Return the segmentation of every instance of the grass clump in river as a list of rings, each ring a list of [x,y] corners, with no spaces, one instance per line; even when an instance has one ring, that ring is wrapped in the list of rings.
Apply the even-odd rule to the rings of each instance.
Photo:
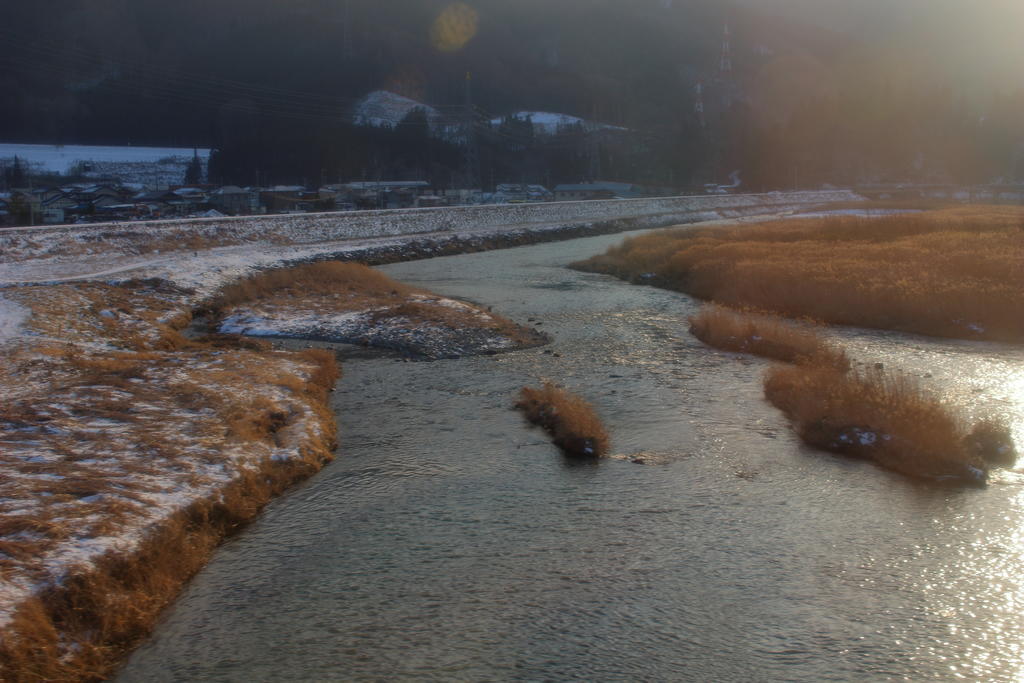
[[[841,369],[849,368],[849,362],[844,353],[822,340],[811,324],[793,324],[773,315],[764,313],[732,310],[725,307],[712,305],[703,307],[696,315],[689,317],[689,331],[697,338],[707,345],[729,351],[749,353],[786,362],[795,362],[813,358]]]
[[[809,317],[829,323],[913,332],[937,336],[1024,342],[1024,229],[1024,208],[997,206],[971,206],[874,218],[844,217],[786,220],[759,224],[659,231],[635,237],[573,267],[681,291],[728,306],[757,308],[790,317]]]
[[[911,476],[981,483],[986,479],[989,467],[1013,466],[1017,455],[1008,427],[998,420],[986,419],[971,427],[906,376],[877,369],[866,371],[853,370],[844,352],[825,342],[809,324],[797,325],[769,315],[734,311],[716,306],[706,306],[690,320],[690,331],[703,342],[717,348],[754,354],[786,362],[770,368],[764,380],[765,396],[791,419],[801,439],[816,448],[873,461],[886,468]]]
[[[765,396],[792,420],[800,437],[808,444],[832,452],[872,460],[884,467],[910,476],[983,483],[991,466],[1011,466],[1015,458],[1007,426],[989,419],[970,429],[963,420],[905,375],[882,370],[846,371],[813,360],[792,365],[775,365],[765,376]]]
[[[582,398],[549,382],[545,382],[541,388],[523,387],[515,407],[524,412],[529,421],[540,426],[552,436],[553,441],[568,457],[602,457],[608,452],[609,436],[603,424],[591,405]]]

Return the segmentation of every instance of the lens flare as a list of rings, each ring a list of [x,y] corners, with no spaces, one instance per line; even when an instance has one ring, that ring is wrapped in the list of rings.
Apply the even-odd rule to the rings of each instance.
[[[473,39],[477,32],[479,19],[478,14],[472,7],[460,2],[449,4],[434,21],[431,33],[432,43],[440,52],[455,52],[461,49]]]

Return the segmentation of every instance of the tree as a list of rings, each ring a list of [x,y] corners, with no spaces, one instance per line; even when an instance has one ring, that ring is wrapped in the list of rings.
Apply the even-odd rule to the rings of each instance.
[[[197,152],[194,148],[194,155],[187,168],[185,173],[184,180],[184,185],[192,185],[199,184],[202,179],[202,165]]]
[[[12,167],[4,169],[4,178],[6,186],[12,189],[19,188],[23,188],[27,186],[26,176],[19,157],[15,155]]]

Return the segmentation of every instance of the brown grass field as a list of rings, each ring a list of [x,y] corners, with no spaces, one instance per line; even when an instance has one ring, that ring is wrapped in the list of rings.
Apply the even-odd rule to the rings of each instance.
[[[566,455],[574,457],[602,457],[608,452],[609,437],[603,424],[591,405],[583,399],[549,382],[545,382],[541,388],[522,387],[516,407],[524,413],[529,421],[540,426],[552,436],[553,441]]]
[[[600,255],[573,265],[578,269],[609,274],[680,291],[727,306],[756,308],[790,317],[808,317],[828,323],[904,331],[936,336],[1020,342],[1024,339],[1024,208],[1000,206],[966,206],[919,213],[870,218],[795,219],[758,224],[690,229],[671,229],[634,237]]]

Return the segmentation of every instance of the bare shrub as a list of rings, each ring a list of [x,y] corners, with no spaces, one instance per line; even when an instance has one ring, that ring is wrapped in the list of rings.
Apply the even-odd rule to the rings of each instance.
[[[524,412],[529,421],[540,426],[552,436],[554,442],[566,455],[578,457],[601,457],[607,453],[609,442],[607,431],[591,405],[583,399],[549,382],[545,382],[541,388],[523,387],[515,407]]]

